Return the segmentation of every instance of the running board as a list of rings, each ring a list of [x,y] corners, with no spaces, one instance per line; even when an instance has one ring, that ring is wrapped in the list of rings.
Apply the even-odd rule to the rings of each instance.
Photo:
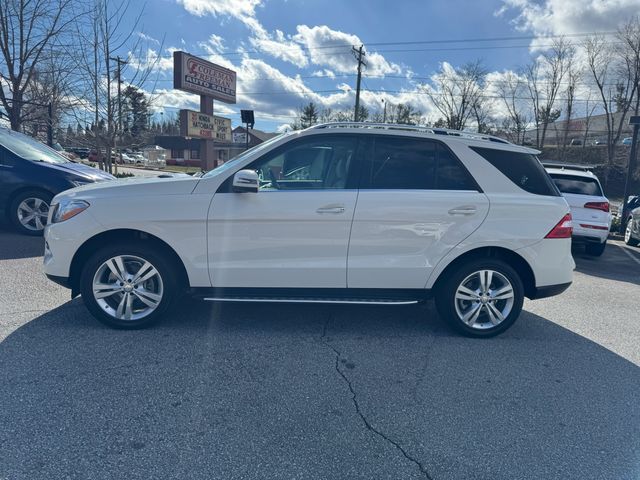
[[[417,304],[421,300],[403,299],[399,300],[391,299],[342,299],[296,298],[271,298],[249,297],[205,297],[204,301],[223,302],[243,302],[266,303],[309,303],[332,304],[384,305],[404,305]]]

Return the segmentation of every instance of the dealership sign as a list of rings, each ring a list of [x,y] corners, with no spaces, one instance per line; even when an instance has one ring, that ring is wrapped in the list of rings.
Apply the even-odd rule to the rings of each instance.
[[[209,139],[221,142],[230,142],[232,137],[231,134],[231,119],[215,116],[213,116],[190,110],[180,110],[180,120],[181,136]]]
[[[174,71],[174,88],[210,97],[226,103],[236,104],[236,72],[234,71],[180,51],[173,51]]]

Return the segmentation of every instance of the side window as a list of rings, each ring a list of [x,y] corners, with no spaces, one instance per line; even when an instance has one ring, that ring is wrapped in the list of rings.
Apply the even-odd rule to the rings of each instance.
[[[374,150],[366,168],[363,188],[376,189],[433,189],[435,185],[435,178],[437,150],[437,144],[433,141],[403,137],[376,137],[375,141]]]
[[[404,189],[427,190],[470,190],[477,191],[478,188],[470,174],[453,153],[439,142],[429,140],[403,137],[388,137],[375,137],[373,153],[369,155],[369,161],[366,165],[362,188],[367,189]]]
[[[544,168],[535,155],[507,150],[500,150],[491,148],[471,147],[469,148],[481,156],[519,187],[529,193],[548,196],[562,196]]]
[[[321,135],[316,137],[296,142],[292,145],[279,149],[273,154],[268,154],[255,162],[248,168],[253,169],[258,173],[260,184],[260,190],[303,190],[326,189],[342,189],[346,188],[349,170],[355,160],[356,147],[357,143],[355,137]]]
[[[438,155],[437,172],[436,189],[441,190],[470,190],[477,191],[478,187],[470,174],[455,155],[447,148],[442,145],[438,145]]]

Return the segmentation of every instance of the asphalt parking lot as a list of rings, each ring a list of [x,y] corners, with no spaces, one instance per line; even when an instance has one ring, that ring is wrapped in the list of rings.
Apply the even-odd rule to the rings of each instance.
[[[442,324],[431,305],[394,307],[207,304],[185,299],[175,313],[157,328],[141,331],[114,331],[100,325],[85,311],[81,299],[69,300],[69,292],[46,280],[40,270],[43,239],[18,236],[0,226],[0,479],[192,479],[556,479],[639,479],[640,466],[640,251],[614,241],[599,260],[576,253],[577,269],[574,285],[560,297],[526,303],[522,317],[508,333],[490,340],[471,340],[454,335]]]

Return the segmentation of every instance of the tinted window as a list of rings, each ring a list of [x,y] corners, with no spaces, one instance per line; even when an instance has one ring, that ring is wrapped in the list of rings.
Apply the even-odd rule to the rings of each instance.
[[[452,152],[442,145],[438,145],[438,155],[437,172],[436,189],[443,190],[477,190],[477,186],[469,173],[459,160]]]
[[[514,183],[527,192],[534,194],[550,196],[560,196],[560,194],[549,176],[535,155],[511,151],[477,147],[469,147],[474,151],[480,155]]]
[[[410,189],[431,190],[435,189],[450,190],[477,190],[475,183],[460,161],[445,147],[438,142],[402,137],[376,137],[374,141],[374,149],[365,168],[365,175],[362,188],[377,189]]]
[[[348,173],[354,159],[357,142],[354,137],[338,137],[322,135],[315,137],[295,142],[267,155],[254,163],[248,168],[255,169],[259,177],[261,190],[297,190],[320,189],[342,189],[346,188]]]
[[[558,188],[562,193],[577,194],[596,196],[602,196],[602,191],[600,186],[596,179],[577,176],[551,174],[552,179]]]
[[[56,164],[69,162],[68,159],[60,155],[53,149],[49,147],[29,136],[4,128],[0,128],[0,144],[20,158],[32,161],[52,163]]]

